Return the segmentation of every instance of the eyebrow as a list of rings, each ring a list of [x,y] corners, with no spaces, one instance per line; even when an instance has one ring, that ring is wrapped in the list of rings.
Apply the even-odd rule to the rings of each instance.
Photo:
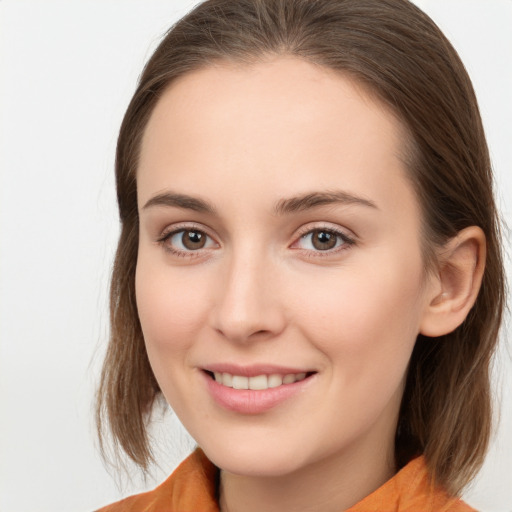
[[[371,208],[378,209],[377,204],[368,199],[354,195],[345,191],[335,190],[336,191],[317,192],[313,192],[290,198],[279,200],[274,209],[275,213],[279,215],[303,211],[317,207],[327,205],[337,204],[350,205],[359,205]]]
[[[283,215],[291,213],[305,211],[316,207],[335,204],[352,205],[359,205],[371,208],[378,209],[377,205],[372,201],[368,199],[354,195],[345,191],[335,190],[336,191],[317,192],[313,192],[285,199],[279,200],[274,207],[274,214],[279,215]],[[202,199],[184,194],[166,192],[157,195],[149,199],[142,208],[145,209],[156,206],[173,207],[181,208],[203,213],[216,214],[216,208],[210,203]]]
[[[145,209],[155,206],[177,207],[179,208],[191,210],[202,213],[208,213],[213,214],[217,211],[210,203],[202,199],[183,194],[167,192],[156,195],[148,200],[142,208]]]

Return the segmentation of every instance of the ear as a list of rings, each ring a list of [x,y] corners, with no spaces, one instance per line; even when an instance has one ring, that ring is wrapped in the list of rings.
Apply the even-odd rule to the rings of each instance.
[[[429,295],[420,326],[420,333],[430,337],[435,337],[450,333],[462,324],[476,300],[481,284],[485,266],[486,252],[486,241],[484,232],[478,226],[471,226],[462,230],[443,247],[438,255],[438,267],[431,277],[429,284]]]

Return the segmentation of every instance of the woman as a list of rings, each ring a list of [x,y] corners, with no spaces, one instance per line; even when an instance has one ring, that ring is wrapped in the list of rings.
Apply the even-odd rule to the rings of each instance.
[[[200,447],[158,490],[111,505],[104,510],[433,510],[472,510],[456,497],[482,464],[490,433],[489,363],[496,343],[503,306],[504,280],[489,158],[472,85],[455,51],[429,18],[405,0],[213,0],[200,5],[170,30],[147,64],[122,125],[117,148],[116,176],[122,229],[112,281],[111,298],[112,333],[99,391],[98,418],[100,431],[109,427],[122,449],[144,469],[152,459],[145,424],[158,397],[163,395]]]

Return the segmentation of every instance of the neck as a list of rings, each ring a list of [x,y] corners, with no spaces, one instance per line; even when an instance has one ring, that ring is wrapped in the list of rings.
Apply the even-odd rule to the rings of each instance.
[[[258,476],[236,475],[225,471],[221,471],[220,498],[220,508],[222,512],[276,512],[286,510],[292,510],[298,512],[338,512],[348,509],[386,482],[395,472],[393,450],[381,450],[371,447],[365,455],[358,451],[357,456],[348,453],[336,454],[301,468],[293,473],[280,476]]]

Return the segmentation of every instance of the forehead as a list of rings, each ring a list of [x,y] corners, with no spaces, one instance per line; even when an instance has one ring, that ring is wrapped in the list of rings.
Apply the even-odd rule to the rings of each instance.
[[[402,125],[392,113],[353,80],[342,74],[292,57],[280,57],[249,65],[219,63],[187,74],[177,80],[164,92],[150,118],[143,137],[138,173],[139,199],[175,184],[185,188],[200,186],[211,180],[213,186],[222,183],[233,190],[238,183],[253,187],[253,191],[270,188],[278,195],[290,195],[284,188],[295,188],[298,193],[314,188],[328,188],[334,185],[369,193],[386,185],[392,201],[398,190],[389,183],[403,178],[406,171],[401,154],[406,133]]]

